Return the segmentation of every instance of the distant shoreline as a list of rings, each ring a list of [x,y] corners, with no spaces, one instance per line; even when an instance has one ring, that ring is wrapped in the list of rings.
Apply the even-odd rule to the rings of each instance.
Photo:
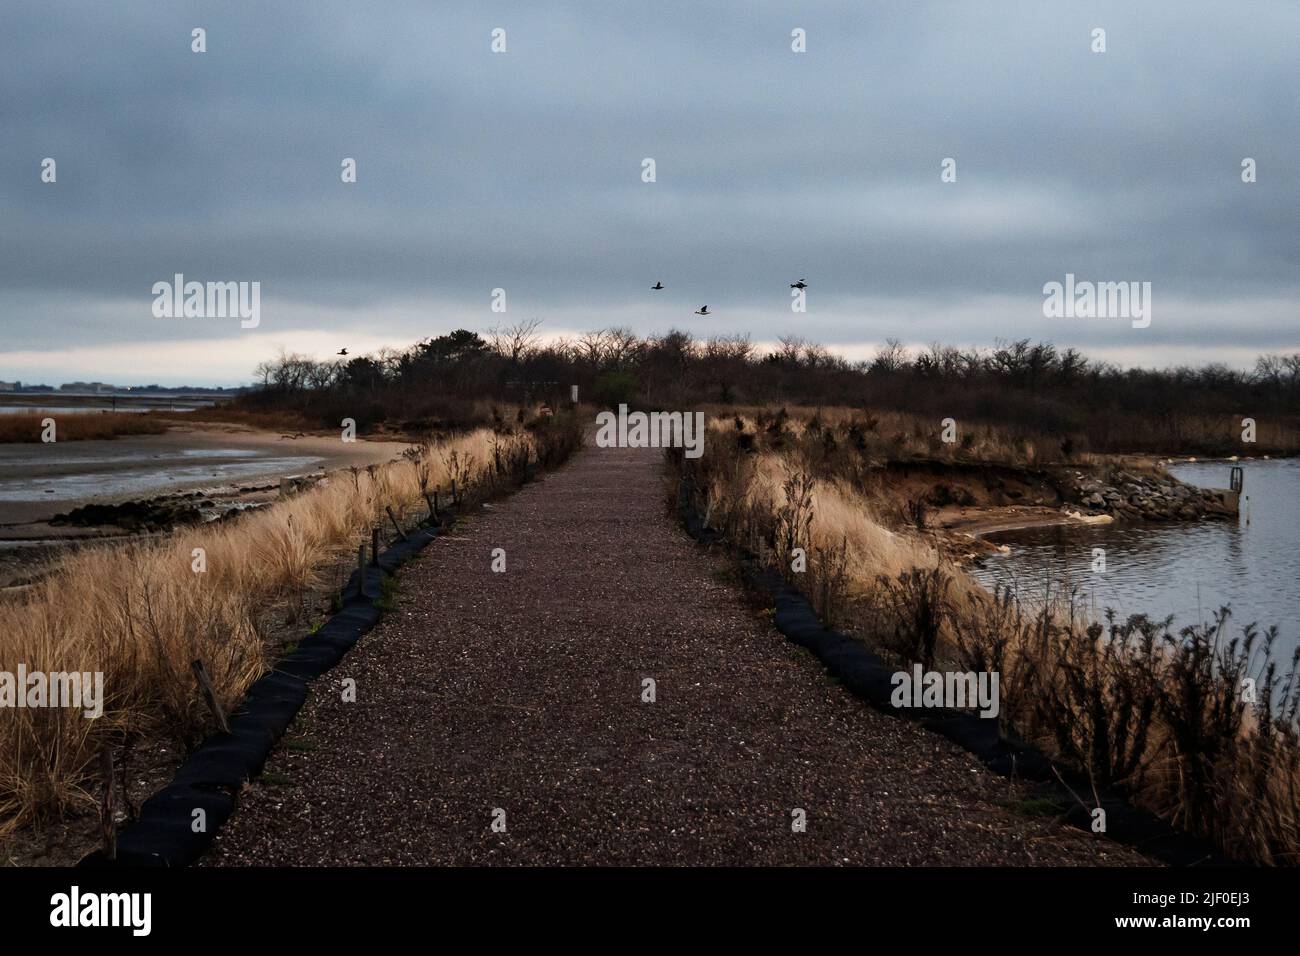
[[[73,409],[80,411],[125,411],[174,410],[178,404],[188,409],[212,407],[230,400],[230,396],[210,393],[188,392],[164,393],[82,393],[51,391],[47,392],[0,392],[0,413],[16,413],[22,410]]]

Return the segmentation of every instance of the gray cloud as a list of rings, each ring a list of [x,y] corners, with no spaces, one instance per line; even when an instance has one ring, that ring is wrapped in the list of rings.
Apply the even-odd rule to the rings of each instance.
[[[182,271],[188,278],[262,281],[266,348],[294,332],[327,331],[405,342],[458,325],[490,325],[489,290],[506,287],[512,305],[562,331],[616,316],[644,333],[692,323],[691,310],[706,301],[719,317],[705,332],[748,331],[762,341],[793,330],[848,348],[896,336],[973,343],[1031,334],[1162,364],[1172,349],[1298,348],[1300,182],[1293,43],[1300,11],[1278,4],[1242,10],[1206,3],[1090,4],[823,3],[786,11],[749,4],[360,4],[323,0],[273,5],[47,3],[15,9],[0,44],[0,316],[7,348],[25,353],[66,349],[137,342],[146,368],[152,344],[237,337],[216,321],[159,323],[149,312],[151,283]],[[1040,287],[1070,271],[1082,278],[1151,280],[1157,307],[1152,329],[1043,319]],[[786,283],[802,275],[812,283],[808,316],[790,315]],[[490,54],[489,30],[506,28],[511,52]],[[42,157],[58,159],[59,183],[38,182]],[[359,183],[338,182],[342,157],[358,159]],[[1259,183],[1240,183],[1241,157],[1258,159]],[[189,30],[207,28],[209,53],[190,53]],[[958,183],[940,184],[939,160],[957,158]],[[790,53],[789,31],[807,29],[809,53]],[[1108,52],[1089,52],[1089,31],[1107,29]],[[640,182],[640,160],[657,161],[658,183]],[[670,286],[663,300],[648,301],[645,287],[658,278]],[[0,352],[0,378],[15,376]]]

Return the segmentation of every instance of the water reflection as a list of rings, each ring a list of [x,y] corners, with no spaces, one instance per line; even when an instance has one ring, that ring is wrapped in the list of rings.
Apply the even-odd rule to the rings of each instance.
[[[1240,462],[1246,476],[1240,520],[1208,520],[1184,523],[1028,529],[989,536],[1013,549],[1009,555],[985,559],[973,572],[985,585],[1012,584],[1026,597],[1041,597],[1048,582],[1068,581],[1079,590],[1087,611],[1113,607],[1123,615],[1142,612],[1154,617],[1173,615],[1177,626],[1208,620],[1221,605],[1231,605],[1236,626],[1254,621],[1262,628],[1276,624],[1280,631],[1276,657],[1286,661],[1300,641],[1300,546],[1300,460]],[[1184,481],[1206,487],[1228,487],[1228,463],[1215,462],[1173,465],[1169,471]],[[1106,571],[1093,572],[1094,548],[1104,549]]]

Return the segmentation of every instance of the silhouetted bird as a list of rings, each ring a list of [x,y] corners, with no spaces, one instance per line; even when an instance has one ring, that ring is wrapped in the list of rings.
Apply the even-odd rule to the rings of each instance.
[[[790,288],[797,289],[803,289],[807,288],[807,285],[803,279],[801,279],[795,283],[790,285]]]
[[[700,315],[709,315],[708,307],[705,305],[695,312],[695,314]]]
[[[335,354],[342,356],[346,356],[348,353],[348,351],[345,347]]]
[[[650,288],[653,290],[662,290],[664,287],[661,281],[657,281],[655,285]]]

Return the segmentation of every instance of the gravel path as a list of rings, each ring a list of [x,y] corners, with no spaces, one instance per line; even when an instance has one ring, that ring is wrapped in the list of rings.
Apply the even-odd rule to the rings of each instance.
[[[731,583],[724,560],[708,555],[675,526],[667,511],[659,452],[590,448],[559,471],[468,520],[401,571],[398,607],[315,687],[304,710],[202,865],[577,864],[1144,864],[1145,857],[1017,809],[1023,793],[941,738],[872,710],[835,684],[811,655],[786,641]],[[507,572],[491,572],[492,548],[506,549]],[[356,679],[358,700],[343,703],[340,680]],[[644,677],[656,680],[656,703],[640,700]],[[806,810],[807,832],[791,832],[793,809]],[[505,811],[506,833],[490,829],[497,808]]]

